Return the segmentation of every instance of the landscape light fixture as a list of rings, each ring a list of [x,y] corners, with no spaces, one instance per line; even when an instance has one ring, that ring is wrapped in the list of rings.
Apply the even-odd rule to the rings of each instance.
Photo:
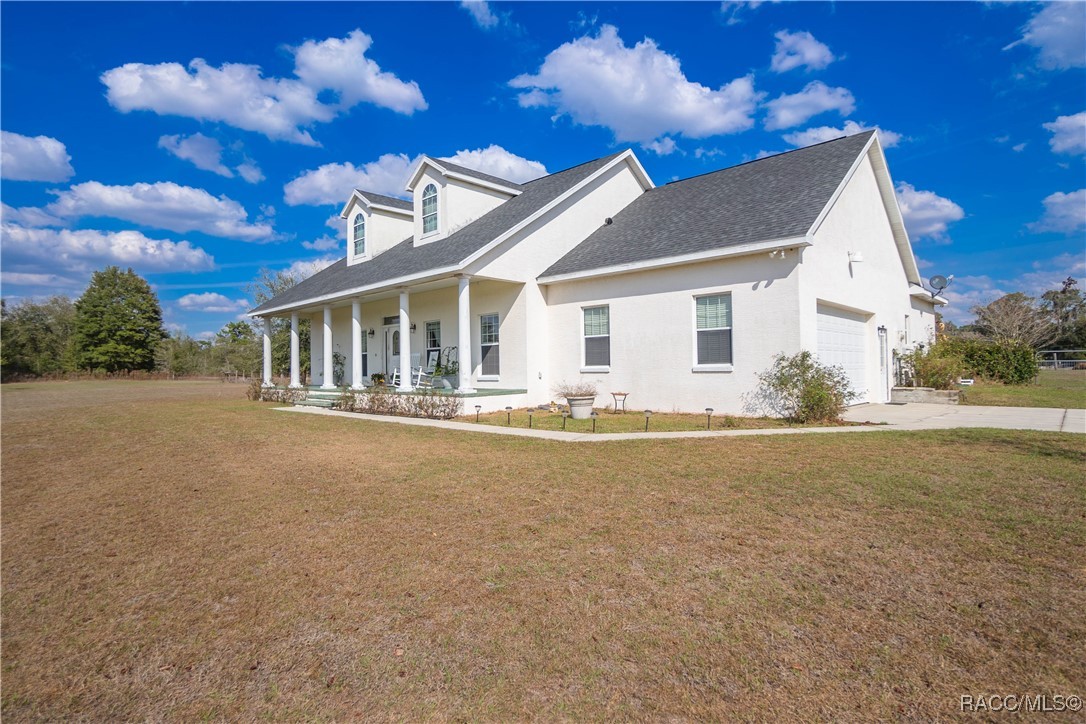
[[[478,424],[479,420],[479,417],[481,409],[481,405],[475,405],[476,415],[476,421]]]
[[[563,410],[562,413],[562,430],[565,431],[566,429],[566,421],[569,414],[567,411]]]
[[[507,425],[508,427],[511,423],[511,415],[512,407],[510,406],[506,406],[505,409],[507,413]]]
[[[711,416],[714,410],[714,409],[708,406],[705,410],[707,417],[707,430],[711,429],[710,426]]]
[[[596,431],[596,426],[597,420],[599,416],[597,411],[593,410],[590,414],[592,421],[592,432],[595,433]]]
[[[527,411],[527,413],[529,421],[529,429],[531,429],[532,428],[532,424],[534,411],[530,408]]]
[[[648,409],[644,411],[645,419],[645,431],[648,432],[649,426],[649,421],[652,415],[652,411]]]

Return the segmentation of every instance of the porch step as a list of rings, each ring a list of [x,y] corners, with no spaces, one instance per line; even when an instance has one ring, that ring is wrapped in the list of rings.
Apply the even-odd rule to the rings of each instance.
[[[332,408],[335,401],[333,400],[317,398],[308,398],[310,399],[300,400],[294,403],[294,406],[328,408]]]
[[[310,389],[307,393],[307,398],[294,403],[297,406],[319,407],[324,408],[331,408],[335,402],[339,400],[342,395],[342,391],[338,390],[318,390]]]

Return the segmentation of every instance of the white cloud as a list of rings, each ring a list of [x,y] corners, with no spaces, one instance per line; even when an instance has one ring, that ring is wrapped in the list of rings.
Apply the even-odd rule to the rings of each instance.
[[[1029,142],[1023,142],[1012,146],[1012,151],[1019,153],[1025,149]]]
[[[285,271],[289,274],[294,275],[301,279],[307,278],[329,266],[343,257],[329,256],[325,256],[317,259],[293,262]]]
[[[826,45],[817,40],[810,32],[804,31],[791,33],[785,29],[775,33],[776,43],[775,51],[771,63],[771,69],[776,72],[782,73],[804,65],[810,70],[823,69],[835,60],[835,56]]]
[[[1086,5],[1081,2],[1051,2],[1043,4],[1040,9],[1024,26],[1022,38],[1004,47],[1005,51],[1021,44],[1026,44],[1038,50],[1037,63],[1041,68],[1052,70],[1086,67]]]
[[[933,192],[915,189],[911,184],[899,182],[896,189],[898,203],[909,235],[915,241],[925,238],[941,244],[951,243],[947,232],[949,224],[965,217],[964,210],[956,203]]]
[[[796,147],[804,147],[863,132],[874,128],[878,129],[880,142],[884,148],[892,148],[898,146],[903,136],[898,133],[862,123],[847,120],[841,128],[826,126],[808,128],[807,130],[788,133],[781,138]]]
[[[710,148],[698,147],[700,148],[695,149],[694,154],[695,158],[699,159],[706,158],[712,158],[720,155],[724,155],[724,151],[716,147]]]
[[[327,164],[305,172],[284,186],[284,198],[287,204],[292,206],[304,204],[317,205],[346,203],[353,189],[357,188],[386,195],[403,197],[408,175],[414,161],[404,154],[384,154],[377,160],[358,167],[349,162]]]
[[[356,28],[345,38],[329,38],[319,42],[310,40],[295,49],[295,74],[314,91],[333,90],[339,95],[339,109],[346,110],[362,102],[368,102],[407,115],[428,108],[417,82],[403,82],[393,74],[381,70],[377,63],[364,56],[372,45],[372,37]]]
[[[1072,115],[1060,116],[1054,121],[1042,124],[1044,128],[1053,134],[1049,141],[1052,152],[1076,155],[1086,153],[1086,111]]]
[[[0,221],[17,224],[24,227],[38,227],[61,226],[66,225],[64,221],[46,212],[42,209],[34,207],[26,207],[16,208],[0,203]]]
[[[820,81],[812,81],[803,90],[793,94],[783,94],[767,103],[768,113],[765,123],[766,130],[785,129],[800,125],[815,116],[828,111],[836,111],[845,117],[855,110],[855,100],[851,92],[841,87],[830,87]]]
[[[6,286],[27,286],[56,288],[61,287],[75,287],[80,284],[77,280],[51,273],[29,273],[0,271],[0,283]]]
[[[462,0],[460,4],[461,9],[468,11],[475,22],[480,28],[486,29],[495,28],[499,23],[501,18],[494,14],[486,0]]]
[[[663,137],[650,143],[643,143],[642,146],[645,150],[651,151],[661,156],[669,155],[677,150],[676,142],[671,137]]]
[[[179,309],[193,312],[230,313],[247,310],[251,305],[247,299],[231,299],[222,294],[210,292],[187,294],[179,298],[176,303]]]
[[[1070,276],[1081,279],[1086,272],[1086,259],[1082,255],[1066,253],[1052,258],[1034,261],[1028,271],[1012,277],[994,279],[988,275],[956,276],[952,283],[943,294],[950,303],[942,312],[945,317],[958,324],[968,323],[974,318],[970,311],[974,306],[987,304],[1009,293],[1021,292],[1037,298],[1046,291],[1060,288],[1063,280]]]
[[[465,149],[445,158],[453,163],[517,183],[522,183],[547,175],[547,169],[542,163],[519,156],[493,143],[489,147],[472,150]]]
[[[340,239],[328,235],[324,235],[313,241],[303,241],[302,246],[307,249],[318,251],[327,251],[339,248],[342,243]]]
[[[128,266],[144,271],[153,272],[199,271],[212,269],[215,261],[207,252],[189,242],[151,239],[136,231],[107,232],[94,230],[30,229],[5,222],[0,229],[4,253],[5,267],[14,271],[49,273],[61,268],[66,273],[87,271],[109,264]]]
[[[62,182],[68,180],[74,173],[65,145],[56,139],[46,136],[30,137],[7,131],[0,131],[0,177],[7,180]]]
[[[265,176],[257,164],[251,161],[245,161],[236,167],[237,172],[246,182],[254,184],[264,180]]]
[[[564,44],[549,53],[537,73],[520,75],[510,82],[510,86],[523,90],[518,99],[522,107],[553,107],[557,116],[567,115],[577,124],[608,127],[615,135],[616,140],[649,143],[667,134],[681,134],[692,139],[746,130],[753,125],[752,115],[761,96],[754,89],[752,76],[739,77],[715,90],[687,79],[677,58],[661,50],[652,39],[646,38],[632,47],[626,46],[613,25],[603,25],[596,37],[586,36]]]
[[[334,230],[337,238],[345,242],[347,238],[346,227],[346,222],[338,214],[334,214],[326,220],[325,225],[329,228]]]
[[[104,72],[99,79],[106,85],[108,102],[119,111],[149,110],[160,115],[175,115],[209,121],[219,121],[242,129],[264,134],[270,138],[308,145],[318,145],[305,127],[332,120],[338,115],[364,100],[406,114],[427,108],[417,83],[401,81],[364,56],[373,40],[358,28],[342,39],[332,38],[321,41],[308,41],[294,49],[296,78],[265,78],[259,66],[228,62],[217,68],[197,57],[186,67],[176,62],[156,64],[130,63]],[[329,104],[318,101],[318,93],[328,90],[338,93],[339,103]]]
[[[175,184],[171,182],[139,183],[128,186],[108,186],[95,181],[75,185],[64,191],[55,191],[57,199],[45,207],[46,212],[67,219],[82,217],[110,217],[148,226],[177,232],[200,231],[210,235],[253,242],[274,241],[277,237],[270,223],[248,223],[246,210],[237,202],[223,196],[216,198],[204,190]]]
[[[190,162],[199,169],[209,171],[225,177],[233,177],[233,172],[222,163],[222,156],[223,148],[217,140],[206,136],[201,133],[197,133],[187,137],[176,135],[164,135],[159,138],[158,146],[177,157]]]
[[[748,10],[753,11],[763,4],[764,0],[724,0],[720,5],[719,11],[726,25],[731,26],[742,23]]]
[[[1046,232],[1057,232],[1070,235],[1086,229],[1086,188],[1068,193],[1056,192],[1046,197],[1042,202],[1045,208],[1043,216],[1036,222],[1028,225],[1029,229],[1037,233]]]

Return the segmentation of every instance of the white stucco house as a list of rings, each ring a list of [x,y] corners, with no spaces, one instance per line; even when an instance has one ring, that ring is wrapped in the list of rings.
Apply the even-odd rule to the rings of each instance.
[[[333,387],[333,354],[345,358],[343,385],[364,386],[372,373],[402,369],[400,390],[409,391],[411,362],[430,360],[439,348],[454,348],[460,359],[458,389],[486,410],[551,401],[556,383],[594,380],[599,389],[598,406],[611,403],[610,392],[627,392],[630,409],[742,412],[745,397],[775,354],[813,350],[827,363],[843,365],[862,403],[888,401],[895,353],[932,337],[936,301],[924,290],[876,131],[870,131],[656,187],[631,149],[521,184],[425,156],[414,168],[404,201],[360,190],[351,191],[341,214],[349,238],[344,258],[249,312],[258,317],[311,318],[313,384]],[[270,324],[266,324],[264,378],[271,383]],[[297,334],[293,337],[291,384],[298,385]]]

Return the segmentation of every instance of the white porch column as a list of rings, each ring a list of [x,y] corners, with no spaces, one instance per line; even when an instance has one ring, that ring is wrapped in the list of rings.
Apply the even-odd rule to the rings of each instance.
[[[271,317],[264,317],[263,340],[263,387],[269,387],[273,386],[272,377],[272,321]]]
[[[290,340],[290,387],[295,388],[301,387],[300,380],[300,341],[298,327],[298,316],[297,312],[292,312],[291,317]]]
[[[401,391],[412,391],[411,370],[410,316],[409,305],[409,291],[402,287],[399,291],[399,321],[400,343],[400,383],[397,389]]]
[[[352,389],[359,389],[363,388],[362,339],[364,332],[362,328],[361,311],[361,301],[356,299],[352,301]]]
[[[471,393],[475,391],[471,385],[472,366],[471,353],[471,333],[470,292],[470,277],[466,275],[460,275],[458,283],[458,353],[459,383],[458,392],[463,393]]]
[[[323,332],[322,336],[323,348],[323,382],[321,386],[322,389],[334,389],[335,387],[333,376],[333,356],[332,333],[332,312],[331,307],[327,305],[323,307]]]

